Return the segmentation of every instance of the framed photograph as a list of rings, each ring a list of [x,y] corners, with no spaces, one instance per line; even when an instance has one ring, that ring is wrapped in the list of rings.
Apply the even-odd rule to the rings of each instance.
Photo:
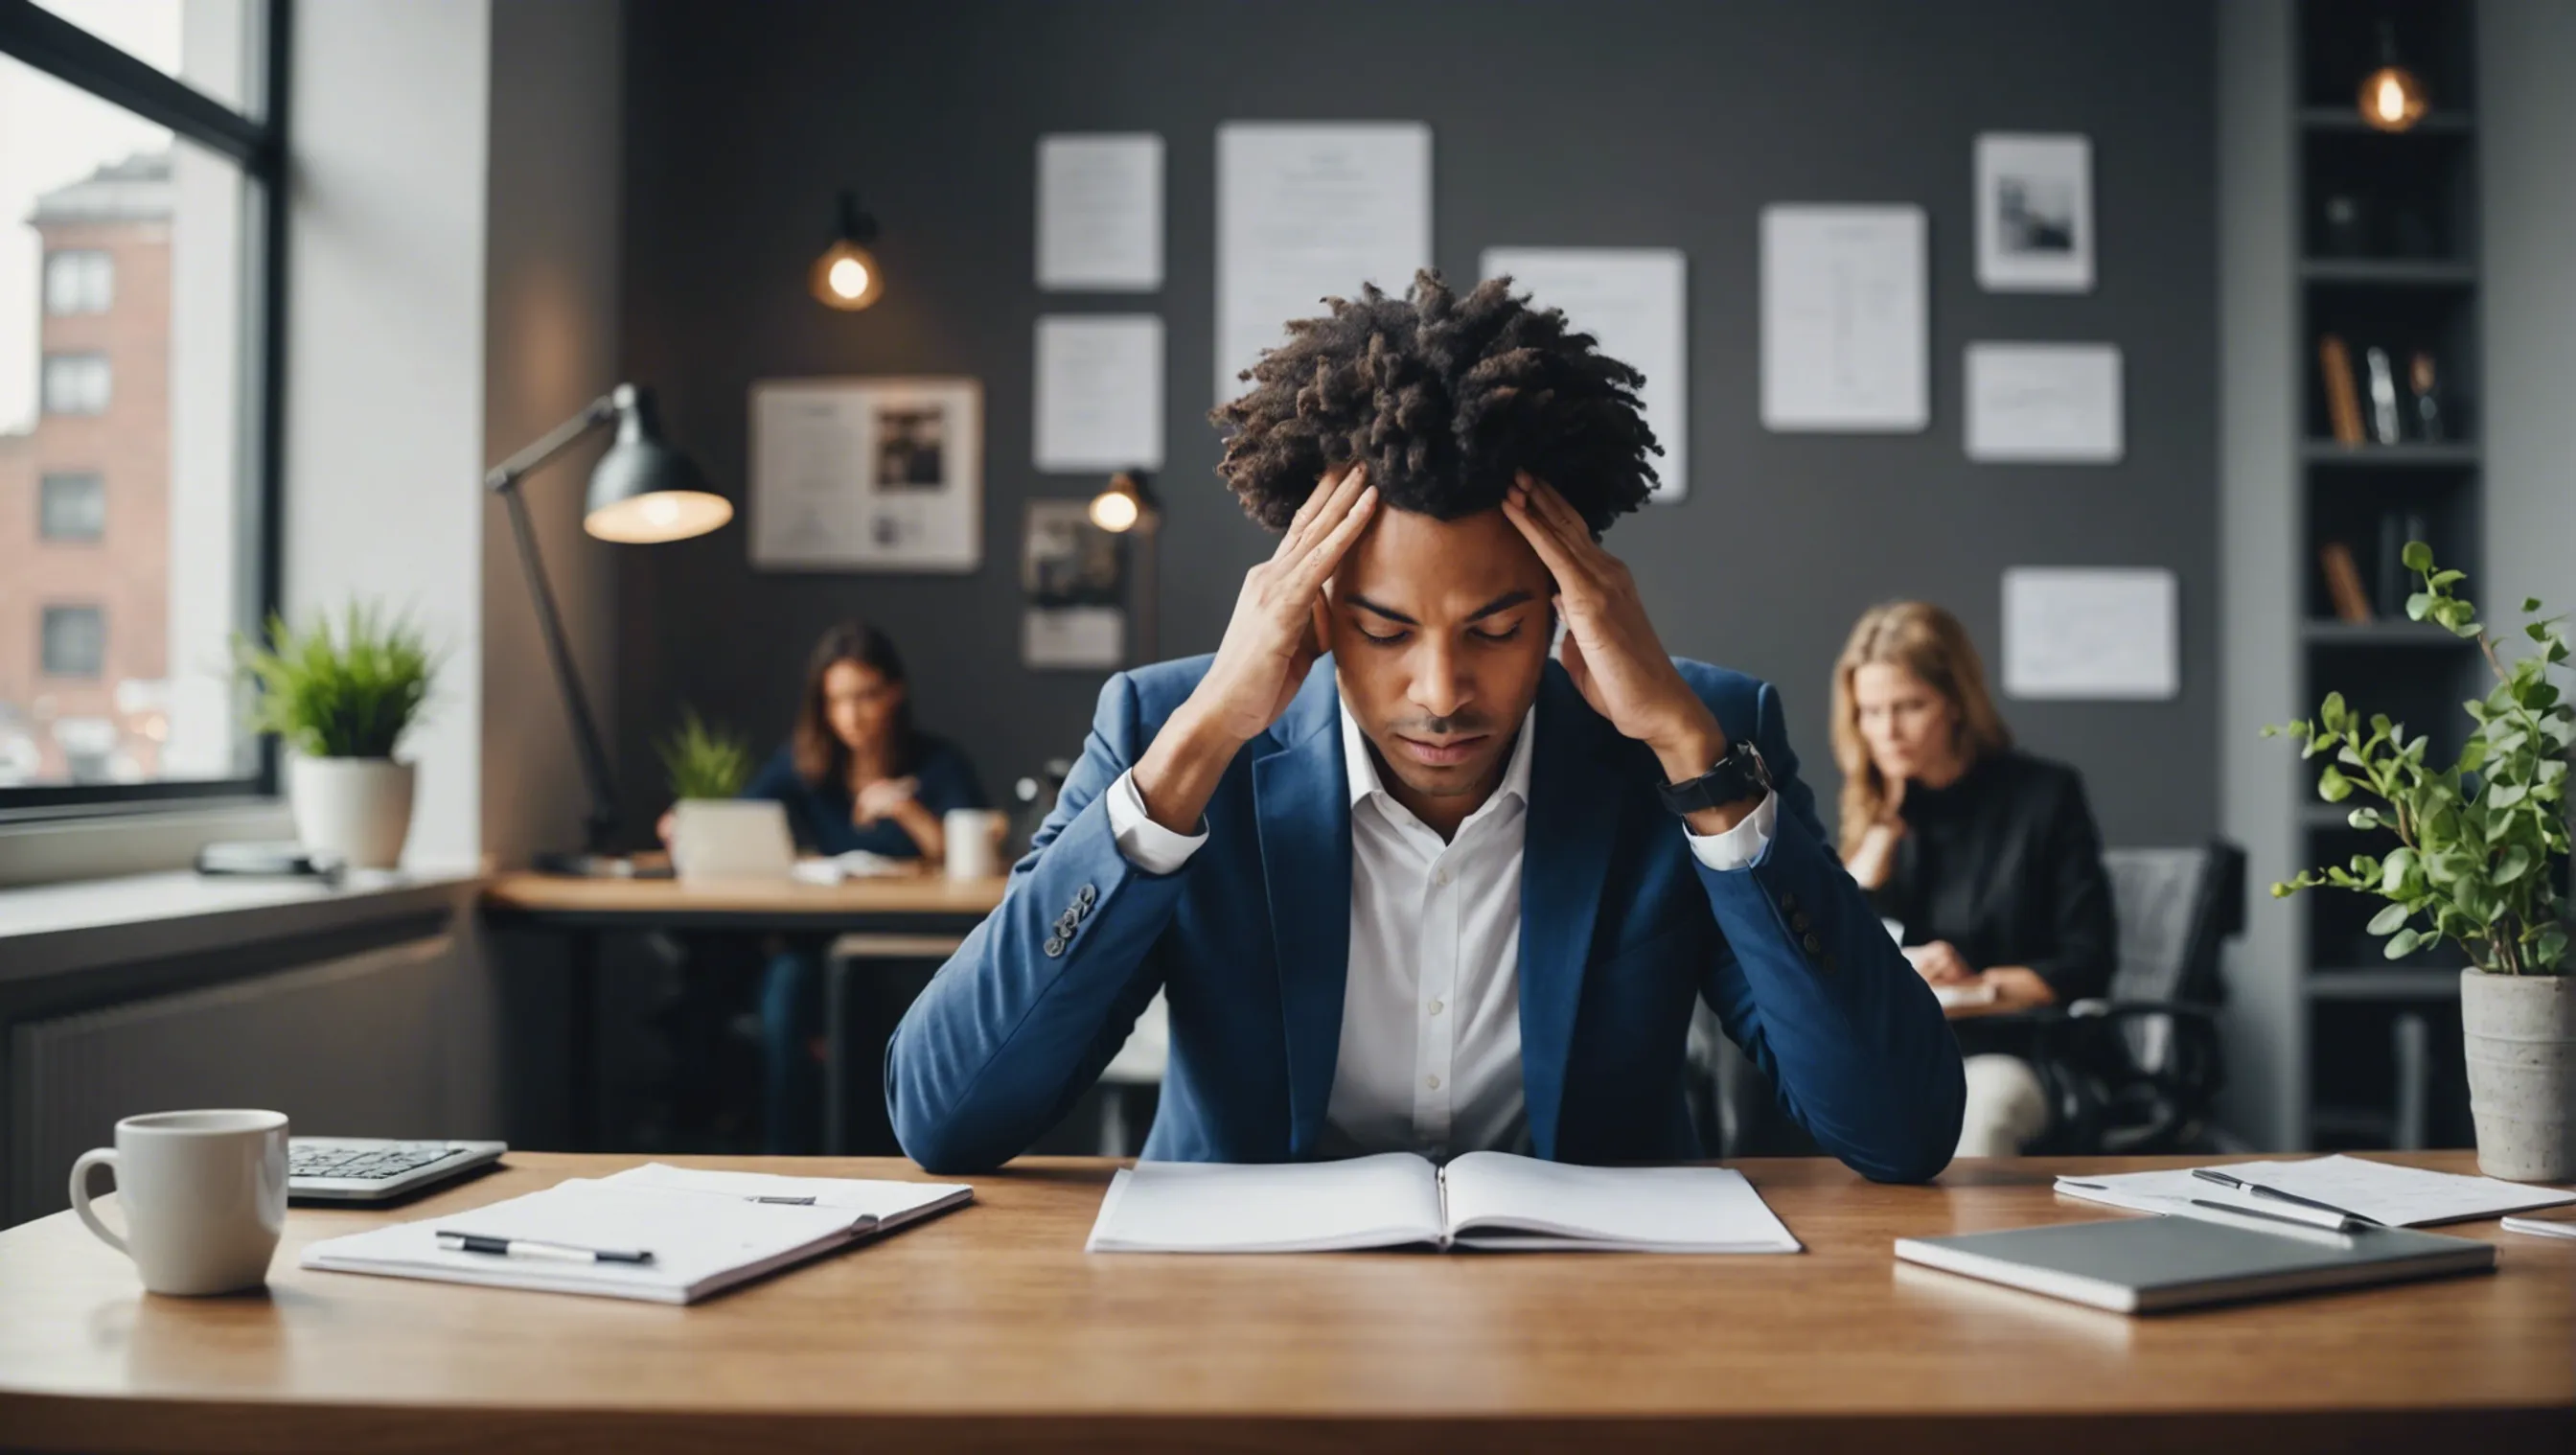
[[[751,387],[748,536],[752,565],[763,570],[969,572],[981,564],[981,393],[978,381],[958,378],[840,378],[758,381]]]
[[[1988,291],[2088,292],[2094,287],[2095,255],[2090,143],[2086,136],[1989,133],[1977,137],[1975,154],[1977,265],[1979,284]]]
[[[1025,600],[1023,631],[1023,665],[1043,669],[1096,669],[1122,666],[1126,651],[1127,537],[1098,528],[1090,519],[1087,499],[1040,499],[1027,502],[1021,564],[1021,584]]]

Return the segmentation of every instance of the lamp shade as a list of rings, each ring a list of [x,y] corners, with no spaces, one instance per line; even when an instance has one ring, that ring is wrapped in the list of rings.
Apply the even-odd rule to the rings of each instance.
[[[710,489],[693,462],[663,439],[650,393],[622,383],[611,396],[617,415],[617,437],[592,472],[583,527],[593,537],[619,543],[660,543],[701,535],[727,524],[733,512],[730,502]]]

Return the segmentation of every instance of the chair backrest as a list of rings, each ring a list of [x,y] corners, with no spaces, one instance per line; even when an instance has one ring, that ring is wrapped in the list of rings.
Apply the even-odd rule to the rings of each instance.
[[[2119,941],[2109,996],[2116,1000],[2162,1000],[2215,1006],[2224,996],[2220,965],[2221,943],[2243,931],[2245,916],[2245,857],[2241,848],[2215,840],[2198,847],[2109,849],[2103,854],[2112,889]],[[2142,1069],[2159,1069],[2169,1047],[2169,1025],[2157,1018],[2132,1022],[2125,1028],[2132,1056]]]

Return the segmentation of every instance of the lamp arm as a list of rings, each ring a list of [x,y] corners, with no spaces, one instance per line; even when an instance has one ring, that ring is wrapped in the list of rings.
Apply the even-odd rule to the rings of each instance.
[[[597,427],[611,422],[617,417],[613,394],[603,394],[577,414],[490,470],[485,477],[486,487],[498,493],[509,491],[520,479],[540,468],[570,448]]]
[[[604,396],[580,414],[489,472],[486,485],[502,497],[537,613],[541,634],[567,707],[590,800],[584,823],[584,848],[593,856],[609,852],[619,819],[607,755],[572,656],[518,481],[546,463],[600,424],[616,417],[610,397]]]

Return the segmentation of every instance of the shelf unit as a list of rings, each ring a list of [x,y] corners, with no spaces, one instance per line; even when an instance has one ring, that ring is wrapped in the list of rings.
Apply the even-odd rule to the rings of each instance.
[[[2481,453],[2477,445],[2481,276],[2476,185],[2473,0],[2423,0],[2391,8],[2376,0],[2298,0],[2296,133],[2299,439],[2298,548],[2306,616],[2298,633],[2302,704],[2341,690],[2359,712],[2384,712],[2433,737],[2435,753],[2455,752],[2467,726],[2458,704],[2481,690],[2474,644],[2402,616],[2411,581],[2391,557],[2409,535],[2427,539],[2441,565],[2469,571],[2473,590],[2482,564]],[[2308,1048],[2302,1122],[2317,1147],[2460,1145],[2469,1137],[2459,1046],[2456,954],[2439,947],[2390,963],[2365,928],[2378,900],[2330,889],[2304,895],[2301,978]],[[2376,434],[2364,351],[2384,349],[2396,380],[2402,439],[2353,445],[2335,441],[2319,343],[2326,333],[2342,337],[2351,356],[2367,431]],[[2360,78],[2377,65],[2382,18],[2393,17],[2400,60],[2425,81],[2435,107],[2408,133],[2384,134],[2365,125],[2354,106]],[[2352,829],[2349,804],[2327,805],[2310,796],[2297,808],[2293,836],[2307,864],[2331,864],[2393,844],[2386,831]],[[2337,618],[2319,553],[2336,542],[2352,553],[2377,619],[2357,624]],[[2443,426],[2439,437],[2423,438],[2407,384],[2418,353],[2430,357]]]

